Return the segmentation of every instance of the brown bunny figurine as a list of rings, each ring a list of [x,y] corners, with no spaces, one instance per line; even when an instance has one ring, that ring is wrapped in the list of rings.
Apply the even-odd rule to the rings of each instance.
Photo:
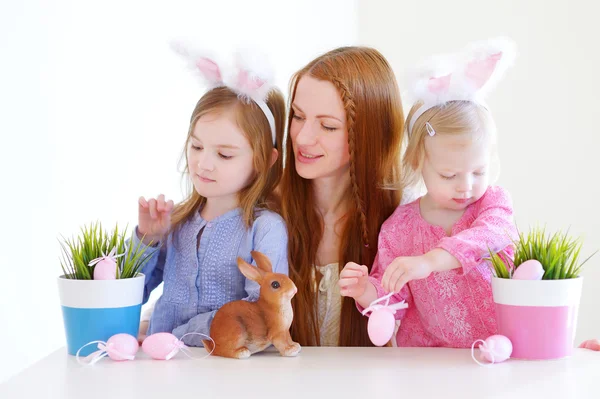
[[[289,331],[293,317],[291,300],[298,290],[287,275],[272,272],[272,265],[267,256],[257,251],[252,251],[251,255],[259,267],[252,266],[239,257],[237,261],[238,267],[244,276],[256,282],[260,285],[259,299],[255,302],[240,300],[230,302],[224,305],[216,312],[210,328],[210,335],[214,341],[214,355],[241,359],[247,358],[252,354],[266,349],[269,345],[273,344],[282,356],[296,356],[301,350],[300,345],[292,340]],[[204,348],[210,352],[213,348],[213,341],[203,340]]]

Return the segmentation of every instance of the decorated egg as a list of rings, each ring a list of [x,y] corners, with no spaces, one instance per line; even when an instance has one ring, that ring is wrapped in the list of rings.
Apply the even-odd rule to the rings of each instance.
[[[163,332],[159,333],[156,333],[149,336],[142,342],[142,350],[152,358],[158,360],[168,360],[176,354],[184,345],[177,337],[170,333]]]
[[[540,262],[534,259],[532,259],[522,263],[518,266],[516,268],[512,276],[513,279],[524,280],[541,280],[545,272],[544,268]]]
[[[375,346],[384,346],[391,338],[394,332],[395,326],[395,322],[394,311],[384,307],[373,311],[369,317],[368,326],[368,332],[370,339]]]
[[[106,351],[111,359],[117,361],[131,360],[131,358],[135,356],[139,349],[139,345],[137,339],[131,335],[123,333],[117,334],[110,337],[106,344]]]
[[[491,363],[497,363],[502,362],[510,358],[513,348],[511,341],[505,336],[500,335],[492,335],[485,340],[479,346],[481,354],[481,358]]]
[[[116,261],[109,257],[105,257],[105,258],[96,263],[94,270],[93,276],[94,280],[112,280],[116,279],[116,270],[117,266]]]

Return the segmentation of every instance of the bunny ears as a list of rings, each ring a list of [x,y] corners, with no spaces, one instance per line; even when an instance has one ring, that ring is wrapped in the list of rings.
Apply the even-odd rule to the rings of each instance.
[[[223,70],[211,55],[204,51],[197,50],[180,42],[172,42],[171,46],[174,51],[186,59],[190,67],[198,73],[209,90],[218,87],[226,87],[234,91],[242,99],[248,102],[253,101],[261,108],[270,125],[273,144],[275,147],[276,139],[275,118],[266,103],[267,96],[273,88],[273,74],[272,70],[264,58],[257,53],[241,52],[236,53],[235,66],[228,74]]]
[[[432,108],[450,101],[460,100],[476,102],[485,106],[484,100],[487,95],[501,78],[506,70],[513,64],[516,54],[515,44],[509,38],[497,38],[471,44],[460,53],[433,57],[414,71],[409,84],[410,95],[415,102],[422,101],[423,105],[415,112],[408,124],[408,134],[410,135],[415,122],[423,113]]]

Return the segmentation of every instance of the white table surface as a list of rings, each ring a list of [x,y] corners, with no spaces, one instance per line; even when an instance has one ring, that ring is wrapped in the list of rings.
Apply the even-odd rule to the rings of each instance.
[[[462,398],[577,398],[600,398],[600,352],[577,349],[572,357],[553,361],[525,361],[513,360],[487,367],[478,366],[471,358],[469,350],[433,348],[321,348],[305,347],[297,358],[282,358],[275,352],[256,354],[249,359],[243,360],[209,357],[202,360],[191,360],[181,353],[169,361],[154,361],[140,351],[135,361],[117,362],[104,358],[93,366],[82,367],[62,349],[56,351],[0,386],[0,399],[25,398],[104,398],[192,398],[197,399],[230,397],[243,398],[368,398]],[[207,353],[202,349],[193,349],[195,357]]]

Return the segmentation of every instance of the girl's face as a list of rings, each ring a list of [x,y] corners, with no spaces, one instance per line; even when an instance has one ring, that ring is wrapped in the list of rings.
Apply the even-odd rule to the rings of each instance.
[[[425,138],[425,158],[422,170],[423,179],[427,189],[427,195],[441,208],[453,210],[461,210],[482,197],[489,186],[489,170],[492,145],[490,135],[486,134],[475,140],[469,135],[436,135]]]
[[[299,80],[292,106],[293,117],[290,128],[290,132],[294,153],[296,170],[300,176],[306,179],[315,179],[333,176],[340,176],[348,171],[350,159],[348,141],[348,132],[346,124],[346,115],[340,95],[331,82],[318,80],[310,76],[305,75]]]
[[[247,138],[237,125],[231,110],[227,110],[219,113],[209,113],[198,119],[195,126],[187,148],[188,167],[195,190],[202,196],[208,199],[217,198],[225,200],[237,199],[237,193],[250,184],[255,173],[253,163],[253,151]]]

